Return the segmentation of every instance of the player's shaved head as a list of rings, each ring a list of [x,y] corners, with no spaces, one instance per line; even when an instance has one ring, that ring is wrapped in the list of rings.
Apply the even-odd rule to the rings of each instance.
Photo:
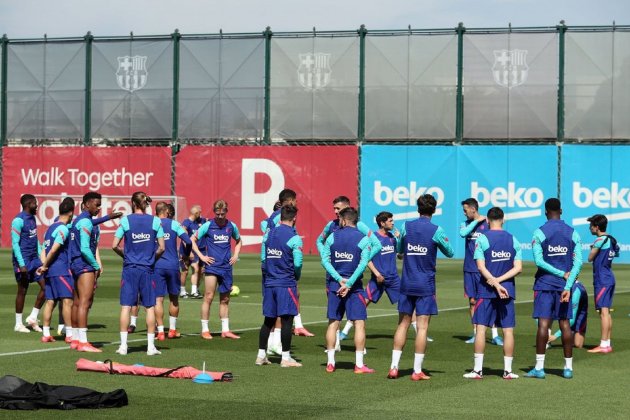
[[[350,200],[347,196],[343,196],[343,195],[334,198],[332,203],[334,205],[338,203],[342,203],[348,206],[352,205],[351,204]]]
[[[156,204],[155,210],[156,214],[160,217],[167,217],[168,215],[168,204],[165,202],[161,201]]]
[[[36,201],[36,197],[34,195],[30,194],[25,194],[21,196],[20,201],[22,207],[24,208],[26,207],[35,201]]]
[[[61,202],[59,206],[59,214],[62,215],[70,213],[71,215],[74,211],[75,205],[75,201],[70,197],[65,197]]]
[[[356,225],[358,221],[358,212],[355,208],[351,207],[347,207],[345,208],[339,212],[339,216],[341,220],[343,220],[346,224],[347,225],[356,226]]]

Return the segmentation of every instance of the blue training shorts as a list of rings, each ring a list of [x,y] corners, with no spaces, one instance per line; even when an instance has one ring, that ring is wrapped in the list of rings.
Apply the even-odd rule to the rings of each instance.
[[[562,291],[535,291],[534,296],[534,301],[533,318],[539,318],[557,320],[566,319],[570,319],[571,315],[571,302],[560,302]]]
[[[426,315],[438,315],[438,309],[435,295],[425,296],[416,296],[401,294],[398,303],[398,312],[411,315],[415,312],[417,316]]]
[[[120,306],[134,306],[138,304],[145,307],[150,307],[155,306],[156,300],[155,283],[152,279],[153,273],[148,267],[123,267],[121,279],[120,302]]]
[[[262,310],[263,316],[273,318],[286,315],[295,316],[299,314],[299,299],[297,289],[295,286],[291,287],[282,286],[278,287],[263,287],[263,308]]]
[[[506,299],[496,298],[478,298],[473,309],[472,323],[489,327],[495,326],[499,328],[515,328],[515,310],[514,299],[510,298]]]

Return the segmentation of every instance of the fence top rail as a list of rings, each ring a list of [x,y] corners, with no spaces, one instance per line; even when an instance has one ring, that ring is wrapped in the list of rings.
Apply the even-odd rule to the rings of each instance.
[[[253,32],[242,32],[228,33],[221,30],[217,33],[197,34],[180,34],[176,28],[175,32],[183,39],[191,40],[200,39],[219,39],[264,38],[267,32],[274,37],[289,38],[320,37],[353,37],[358,35],[361,28],[349,30],[326,30],[322,31],[315,28],[309,31],[285,31],[273,32],[267,27],[267,31]],[[509,25],[505,27],[469,28],[462,25],[460,29],[469,34],[531,33],[538,33],[555,32],[561,28],[573,32],[595,32],[630,31],[630,25],[617,25],[613,21],[612,25],[570,26],[561,22],[560,25],[535,27],[513,27]],[[90,33],[84,36],[50,37],[45,35],[41,38],[19,38],[11,39],[4,35],[3,40],[8,43],[40,43],[51,42],[55,43],[74,42],[83,42],[88,38],[96,42],[146,40],[165,40],[172,39],[174,34],[137,35],[132,32],[128,35],[106,36],[96,36]],[[458,31],[458,27],[424,29],[409,27],[405,29],[374,29],[364,28],[366,34],[374,36],[429,35],[451,34]]]

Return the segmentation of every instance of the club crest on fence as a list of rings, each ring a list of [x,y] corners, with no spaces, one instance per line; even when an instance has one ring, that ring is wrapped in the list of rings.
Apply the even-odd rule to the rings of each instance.
[[[116,74],[117,83],[120,88],[127,91],[132,92],[142,89],[147,84],[148,72],[146,66],[148,56],[123,56],[121,57],[117,57],[118,63],[118,68]]]
[[[494,62],[492,70],[494,81],[499,85],[510,89],[517,86],[524,84],[527,80],[529,68],[526,61],[528,50],[523,50],[516,49],[512,50],[494,50]]]
[[[332,71],[330,64],[331,54],[327,53],[307,53],[303,54],[299,54],[299,60],[300,64],[297,70],[299,83],[307,90],[318,90],[324,88],[330,83]]]

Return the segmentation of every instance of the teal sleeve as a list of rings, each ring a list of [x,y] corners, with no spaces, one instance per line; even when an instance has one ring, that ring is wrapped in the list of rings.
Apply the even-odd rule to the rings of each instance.
[[[327,223],[322,232],[317,238],[316,245],[319,253],[322,254],[325,243],[327,239],[330,234],[330,226],[332,225],[332,221],[331,221]]]
[[[262,241],[261,244],[261,262],[264,262],[266,258],[265,254],[266,252],[266,241],[268,237],[268,232],[266,231],[263,235]]]
[[[86,218],[87,219],[82,219],[77,223],[76,227],[79,232],[80,240],[80,248],[82,256],[88,264],[89,264],[96,270],[101,269],[95,257],[90,248],[90,237],[92,229],[92,225],[91,220]]]
[[[546,238],[544,234],[540,229],[535,229],[532,244],[532,249],[533,253],[534,261],[537,267],[550,273],[558,277],[564,277],[564,272],[556,268],[550,264],[545,261],[543,255],[542,243]]]
[[[302,252],[303,243],[301,238],[299,235],[295,235],[286,243],[292,249],[294,269],[296,280],[300,280],[302,268],[303,262],[303,250]]]
[[[373,231],[371,231],[367,225],[360,221],[357,224],[357,229],[369,239],[369,260],[370,260],[381,251],[382,247],[381,243],[376,236]]]
[[[41,255],[42,251],[44,247],[43,248],[43,244],[38,241],[38,255]]]
[[[358,244],[359,248],[362,249],[361,255],[360,259],[359,264],[353,273],[348,280],[346,284],[347,288],[351,288],[358,278],[362,275],[365,270],[370,259],[370,253],[371,255],[370,246],[370,241],[368,237],[364,237]]]
[[[172,220],[171,227],[171,229],[175,232],[178,237],[180,237],[184,234],[187,234],[187,232],[182,226],[180,223],[174,220]]]
[[[581,270],[582,265],[583,261],[582,248],[581,239],[577,231],[574,231],[572,237],[574,244],[574,251],[573,255],[572,268],[569,277],[566,282],[564,290],[571,290],[573,284],[576,280]]]
[[[21,232],[24,224],[23,219],[17,217],[12,221],[11,228],[11,237],[13,253],[20,267],[24,267],[25,263],[21,252],[20,245]]]
[[[268,225],[267,220],[268,219],[263,219],[265,220],[261,221],[260,226],[261,232],[264,234],[267,230]]]
[[[475,220],[473,221],[467,225],[465,222],[460,225],[459,235],[463,238],[470,234],[479,223],[479,221]]]
[[[330,235],[326,240],[320,252],[321,260],[322,265],[328,273],[334,279],[339,282],[342,278],[340,274],[335,270],[331,263],[330,259],[331,255],[330,248],[334,243],[334,236]]]
[[[124,233],[129,230],[129,224],[128,219],[126,216],[121,219],[120,224],[115,233],[115,237],[119,239],[121,239],[124,237]]]
[[[399,236],[398,240],[396,244],[396,249],[397,253],[401,253],[404,252],[403,247],[403,240],[406,235],[406,223],[404,223],[402,227],[399,231]]]
[[[153,225],[152,227],[153,229],[156,233],[156,238],[163,238],[164,236],[164,231],[159,218],[158,217],[154,217],[153,221]]]
[[[203,238],[207,233],[210,225],[210,222],[205,222],[195,233],[193,236],[194,236],[199,240]]]
[[[475,242],[474,260],[485,260],[485,252],[489,247],[489,242],[486,236],[482,234],[480,234],[477,238]]]
[[[432,239],[438,246],[440,250],[446,257],[451,258],[454,256],[454,250],[448,239],[444,230],[440,227],[438,227]]]
[[[602,247],[604,244],[604,242],[608,243],[611,241],[605,241],[605,237],[603,236],[601,236],[597,238],[592,245],[593,248],[602,249]]]
[[[513,238],[513,243],[514,249],[516,253],[514,259],[517,260],[522,260],[522,247],[519,241],[514,237]]]
[[[235,223],[231,222],[233,229],[232,236],[233,240],[234,238],[237,242],[240,238],[240,234],[237,226]]]
[[[63,225],[59,225],[55,230],[52,235],[53,241],[55,243],[59,243],[61,246],[65,243],[69,236],[69,231],[67,227]]]

